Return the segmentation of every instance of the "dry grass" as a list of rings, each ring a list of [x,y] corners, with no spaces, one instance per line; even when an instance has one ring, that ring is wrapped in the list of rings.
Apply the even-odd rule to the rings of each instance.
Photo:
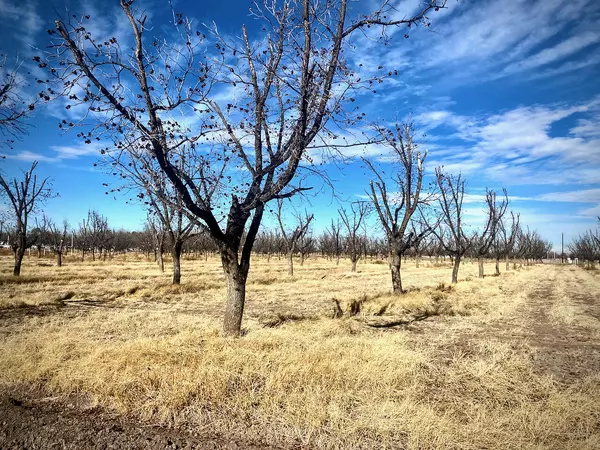
[[[257,439],[285,446],[301,444],[316,448],[532,448],[599,448],[599,442],[600,375],[596,372],[564,385],[531,364],[537,350],[514,333],[529,326],[524,310],[529,294],[528,287],[541,277],[558,278],[560,267],[539,267],[476,280],[477,264],[466,264],[461,269],[461,279],[473,278],[454,287],[441,286],[450,279],[450,267],[422,264],[418,270],[410,263],[404,267],[404,280],[409,292],[401,297],[390,295],[387,267],[381,264],[360,264],[358,274],[348,272],[349,264],[339,265],[319,259],[309,259],[293,279],[286,275],[285,262],[272,259],[270,264],[261,259],[255,260],[249,284],[245,337],[233,341],[219,336],[223,291],[219,261],[183,261],[183,285],[171,287],[169,274],[158,274],[153,263],[139,260],[68,264],[62,268],[35,265],[38,260],[27,260],[24,278],[16,282],[9,274],[10,260],[1,260],[0,303],[5,309],[15,305],[60,305],[51,314],[0,321],[0,381],[7,386],[25,385],[56,395],[84,395],[91,405],[99,405],[146,421]],[[559,327],[585,323],[588,331],[598,332],[598,323],[575,303],[563,311],[556,303],[548,314]],[[332,319],[334,298],[338,299],[345,313],[341,319]],[[599,284],[598,278],[587,274],[584,282]],[[360,310],[351,314],[352,304],[359,302]],[[557,290],[556,299],[569,297]]]

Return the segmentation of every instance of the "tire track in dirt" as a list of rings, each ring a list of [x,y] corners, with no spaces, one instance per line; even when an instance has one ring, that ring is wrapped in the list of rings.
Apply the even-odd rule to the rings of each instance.
[[[98,409],[83,410],[52,402],[19,400],[4,394],[0,394],[0,449],[12,450],[21,449],[43,449],[54,448],[80,450],[85,449],[138,449],[161,450],[165,449],[228,450],[263,450],[276,448],[265,444],[233,441],[220,436],[202,436],[178,430],[155,426],[146,426],[129,422],[121,418],[116,418]]]
[[[579,268],[564,266],[555,266],[541,273],[542,277],[535,280],[528,290],[526,300],[517,310],[516,317],[522,317],[519,333],[534,350],[534,366],[537,371],[553,375],[561,383],[570,384],[587,376],[600,372],[600,343],[597,338],[600,332],[600,300],[598,296],[600,289],[597,278]]]

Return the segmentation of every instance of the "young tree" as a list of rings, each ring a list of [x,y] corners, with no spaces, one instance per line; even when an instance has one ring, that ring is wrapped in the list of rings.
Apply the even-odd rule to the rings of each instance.
[[[339,265],[340,257],[343,247],[342,245],[341,232],[342,231],[340,222],[338,217],[337,220],[332,219],[331,224],[327,232],[330,238],[332,247],[333,254],[336,259],[336,265]]]
[[[303,265],[306,259],[309,255],[315,251],[315,240],[309,228],[305,234],[304,232],[298,241],[297,247],[300,254],[300,266],[304,266]]]
[[[516,216],[512,210],[510,213],[511,218],[510,225],[504,220],[499,221],[499,242],[497,254],[497,259],[502,255],[504,255],[506,271],[510,271],[509,259],[508,261],[509,255],[513,252],[520,230],[520,214],[517,212]],[[497,267],[497,273],[499,273],[499,263],[498,259],[496,263]]]
[[[62,267],[62,260],[65,247],[68,229],[68,225],[67,220],[63,221],[62,227],[58,226],[54,221],[47,216],[43,214],[42,223],[42,228],[46,237],[47,243],[56,256],[57,260],[57,266]]]
[[[14,277],[20,275],[22,261],[27,245],[27,232],[29,218],[31,213],[53,195],[50,178],[45,178],[40,180],[34,172],[37,166],[37,161],[33,161],[31,168],[27,171],[24,171],[22,179],[14,178],[11,181],[0,174],[0,183],[7,198],[7,202],[13,213],[13,217],[15,221],[15,236],[12,244],[15,260],[13,272]]]
[[[343,208],[338,210],[339,215],[347,233],[345,237],[346,250],[351,260],[351,271],[356,272],[357,263],[361,255],[361,250],[362,238],[359,233],[359,232],[369,208],[366,202],[350,203],[350,213]]]
[[[506,190],[503,188],[504,198],[499,204],[497,201],[496,191],[486,190],[486,220],[484,226],[473,235],[472,240],[472,247],[478,260],[479,272],[479,278],[484,278],[484,257],[489,254],[490,249],[497,237],[499,227],[508,206],[508,198]]]
[[[573,256],[578,259],[587,263],[589,268],[593,270],[596,268],[596,262],[600,257],[600,247],[598,239],[591,230],[573,240],[568,247]]]
[[[447,253],[453,256],[454,260],[452,275],[452,283],[458,283],[458,272],[462,258],[471,248],[472,241],[465,233],[463,221],[463,212],[462,207],[465,191],[465,181],[461,175],[455,176],[443,174],[439,168],[435,169],[436,182],[440,192],[439,205],[441,213],[441,225],[440,229],[434,231],[445,251]]]
[[[87,225],[88,223],[88,233],[93,262],[95,259],[95,251],[98,250],[98,257],[106,257],[106,251],[112,237],[108,223],[108,219],[96,210],[90,210],[88,213]]]
[[[128,159],[126,164],[124,159],[120,158],[120,153],[104,152],[107,172],[126,180],[124,184],[120,181],[118,186],[112,189],[111,192],[127,189],[138,191],[137,199],[149,208],[149,213],[158,220],[159,224],[151,224],[155,231],[159,267],[164,271],[163,254],[164,241],[166,236],[171,247],[171,252],[173,263],[173,284],[181,284],[181,254],[185,241],[192,237],[196,229],[194,221],[187,218],[181,194],[175,189],[170,181],[156,164],[156,159],[144,148],[136,147],[134,142],[129,146],[129,151],[134,157]],[[219,184],[215,183],[208,185],[208,178],[204,177],[205,161],[187,160],[185,154],[181,154],[176,163],[179,171],[187,173],[192,178],[203,180],[206,195],[209,200],[213,197]],[[222,163],[221,176],[226,166]]]
[[[292,277],[294,273],[293,264],[293,257],[296,252],[299,243],[308,232],[311,221],[314,219],[314,215],[309,215],[305,212],[304,216],[299,214],[295,217],[297,225],[293,231],[286,230],[283,219],[283,200],[279,199],[277,202],[277,209],[275,212],[284,242],[286,247],[286,251],[288,258],[288,274]]]
[[[392,279],[393,293],[402,295],[401,264],[405,252],[412,247],[417,247],[420,242],[430,231],[428,226],[421,229],[418,234],[415,229],[410,230],[409,225],[414,214],[419,207],[427,204],[429,197],[421,198],[424,169],[423,165],[427,152],[421,154],[414,139],[414,130],[412,124],[396,124],[394,130],[380,129],[382,140],[391,150],[394,163],[398,165],[398,171],[394,173],[391,180],[384,179],[384,172],[376,169],[374,165],[368,160],[364,160],[376,178],[370,182],[370,189],[367,193],[374,207],[380,222],[385,232],[388,247],[389,263]],[[393,191],[388,191],[388,184],[393,187]]]
[[[166,232],[161,221],[157,220],[152,214],[149,214],[147,218],[146,225],[148,231],[152,237],[153,246],[152,246],[157,264],[161,273],[165,272],[164,271],[164,252]]]
[[[228,288],[223,331],[229,335],[239,335],[245,302],[245,290],[252,250],[268,201],[290,197],[308,188],[294,182],[302,161],[307,161],[309,148],[316,138],[326,136],[328,122],[349,125],[357,121],[356,114],[344,114],[356,88],[369,86],[395,72],[386,71],[371,77],[357,76],[345,56],[351,37],[368,27],[406,26],[429,23],[427,13],[445,7],[446,0],[427,0],[415,15],[392,20],[393,6],[386,0],[377,9],[352,20],[348,16],[348,0],[296,0],[266,1],[251,12],[264,26],[265,34],[253,42],[244,26],[239,40],[228,39],[212,29],[217,54],[205,59],[199,58],[198,52],[205,49],[203,33],[192,30],[191,22],[176,13],[174,23],[183,42],[171,44],[146,24],[147,15],[133,10],[134,0],[120,0],[121,7],[131,26],[134,46],[120,44],[113,38],[97,43],[84,23],[57,21],[56,61],[48,66],[62,83],[60,95],[74,96],[74,104],[86,104],[100,123],[95,131],[83,136],[88,141],[102,133],[111,136],[123,158],[136,158],[129,151],[132,141],[150,153],[181,195],[189,216],[200,223],[218,244]],[[219,204],[212,203],[203,190],[202,183],[180,170],[176,161],[184,151],[194,152],[202,142],[219,143],[217,151],[204,153],[208,171],[214,172],[211,162],[226,160],[229,173],[239,169],[236,181],[227,185]],[[223,88],[239,89],[241,94],[226,105],[219,103],[217,95]],[[185,126],[174,120],[178,117],[193,116],[199,125]],[[384,40],[390,37],[383,31],[380,37]]]

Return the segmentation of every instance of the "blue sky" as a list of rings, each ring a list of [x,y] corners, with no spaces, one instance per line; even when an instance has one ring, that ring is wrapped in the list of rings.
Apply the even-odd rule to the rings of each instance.
[[[468,186],[467,206],[468,220],[474,226],[482,220],[481,200],[486,188],[508,190],[512,209],[521,213],[522,221],[558,245],[562,231],[568,239],[588,229],[596,229],[600,208],[600,21],[600,2],[592,0],[502,0],[449,0],[448,9],[432,16],[432,31],[413,29],[408,40],[403,38],[404,30],[395,31],[390,45],[384,47],[369,39],[359,40],[349,52],[367,74],[380,65],[399,71],[400,75],[383,83],[375,95],[361,96],[361,106],[371,120],[389,122],[410,114],[420,132],[427,134],[421,145],[428,149],[427,167],[430,172],[442,163],[447,171],[465,175]],[[57,104],[38,109],[30,121],[29,134],[16,143],[13,150],[0,149],[7,158],[0,162],[3,173],[13,175],[37,158],[40,172],[53,178],[59,197],[49,202],[44,210],[57,220],[67,219],[74,226],[91,207],[108,216],[111,227],[140,228],[146,213],[139,207],[125,204],[125,198],[105,194],[108,177],[93,165],[98,158],[98,146],[83,146],[75,137],[76,131],[60,134],[57,125],[66,112]],[[127,29],[116,0],[61,2],[0,0],[1,52],[20,57],[28,67],[36,46],[43,48],[49,40],[45,29],[51,28],[57,13],[86,11],[99,33],[126,35]],[[255,19],[248,16],[249,1],[178,1],[176,8],[199,23],[215,21],[223,33],[236,35],[244,23],[250,27],[251,37],[260,35]],[[369,178],[358,157],[368,156],[385,162],[381,147],[374,146],[344,151],[354,161],[340,169],[329,164],[329,174],[335,180],[339,198],[354,200],[363,195]],[[317,195],[295,201],[296,207],[314,210],[316,228],[327,226],[340,204],[326,189]],[[148,11],[151,23],[159,26],[170,17],[167,0],[137,1]],[[398,15],[409,14],[421,5],[418,0],[397,1]],[[357,9],[377,2],[372,0],[354,4]],[[267,225],[275,223],[267,217]]]

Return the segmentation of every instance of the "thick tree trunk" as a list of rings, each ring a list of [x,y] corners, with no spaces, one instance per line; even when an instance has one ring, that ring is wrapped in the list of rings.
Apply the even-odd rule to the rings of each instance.
[[[484,278],[484,262],[483,257],[478,257],[479,276],[479,278]]]
[[[174,244],[172,249],[173,267],[173,284],[180,284],[181,277],[181,273],[180,262],[182,250],[183,242],[176,240]],[[161,259],[162,261],[162,256]]]
[[[508,256],[506,254],[505,259],[505,263],[507,273],[510,269],[510,265]]]
[[[340,261],[340,256],[338,253],[336,256],[336,265],[340,266],[339,265]]]
[[[57,251],[57,266],[60,267],[62,266],[62,251]]]
[[[500,260],[499,256],[497,256],[495,262],[495,271],[496,275],[500,275]]]
[[[302,253],[300,255],[300,266],[304,266],[303,265],[305,261],[305,255],[306,254]]]
[[[16,238],[18,247],[15,250],[15,262],[13,272],[13,276],[20,276],[21,266],[25,251],[26,243],[25,233],[18,233]]]
[[[245,291],[247,276],[247,269],[245,272],[238,264],[237,259],[237,255],[230,251],[224,250],[221,255],[223,268],[227,282],[227,296],[224,320],[224,334],[228,336],[239,336],[241,329],[245,300]]]
[[[420,259],[419,255],[416,255],[416,268],[419,268],[420,263]]]
[[[456,256],[454,259],[454,264],[452,274],[452,283],[457,283],[458,281],[458,275],[461,258],[460,256]]]
[[[15,262],[13,271],[13,275],[16,276],[20,276],[21,267],[24,254],[24,249],[19,248],[15,253]]]
[[[394,252],[390,252],[389,258],[390,264],[389,263],[392,279],[393,294],[402,294],[403,292],[401,276],[401,265],[402,261],[401,256]]]
[[[353,257],[351,259],[352,266],[351,269],[352,272],[356,272],[357,266],[357,258]]]
[[[293,255],[291,251],[290,251],[287,256],[288,256],[288,272],[289,276],[293,276],[294,274],[293,259]]]

